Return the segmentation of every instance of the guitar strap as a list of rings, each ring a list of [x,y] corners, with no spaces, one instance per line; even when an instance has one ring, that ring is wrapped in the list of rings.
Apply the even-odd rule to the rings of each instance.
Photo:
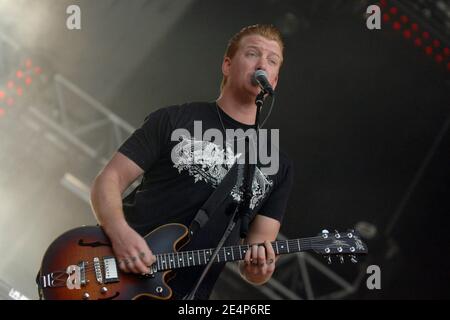
[[[197,212],[196,216],[192,221],[189,228],[191,237],[195,235],[197,231],[204,227],[209,220],[212,216],[223,204],[231,192],[233,188],[237,186],[241,186],[244,176],[244,165],[240,164],[236,161],[234,165],[230,169],[221,182],[216,188],[205,202]]]

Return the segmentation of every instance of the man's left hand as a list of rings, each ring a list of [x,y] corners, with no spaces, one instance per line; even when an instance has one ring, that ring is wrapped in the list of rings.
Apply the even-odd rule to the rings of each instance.
[[[251,245],[246,253],[244,260],[244,265],[242,269],[241,269],[248,281],[254,283],[261,284],[267,281],[275,270],[275,253],[273,249],[272,245],[269,241],[265,241],[263,245]]]

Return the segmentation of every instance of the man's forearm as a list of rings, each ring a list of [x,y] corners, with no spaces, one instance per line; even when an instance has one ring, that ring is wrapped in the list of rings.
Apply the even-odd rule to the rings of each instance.
[[[126,224],[125,218],[123,212],[121,191],[118,182],[114,178],[106,176],[98,176],[94,182],[91,192],[91,203],[93,211],[100,225],[107,231],[114,227],[122,224]]]

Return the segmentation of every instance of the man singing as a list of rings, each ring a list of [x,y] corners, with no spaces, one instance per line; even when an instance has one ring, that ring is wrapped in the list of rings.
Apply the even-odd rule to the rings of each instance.
[[[243,156],[233,151],[234,141],[226,141],[226,130],[246,130],[254,127],[256,110],[255,99],[261,90],[253,77],[257,70],[265,71],[269,83],[275,89],[278,82],[279,72],[283,62],[284,45],[279,31],[272,25],[253,25],[243,29],[231,38],[225,53],[222,65],[223,78],[220,96],[214,102],[195,102],[161,108],[147,116],[142,126],[127,139],[94,181],[91,193],[92,208],[98,221],[110,239],[121,271],[144,274],[149,272],[149,268],[156,260],[154,254],[142,237],[159,226],[169,223],[179,223],[189,226],[198,210],[213,192],[236,159]],[[260,166],[256,169],[252,186],[252,197],[249,205],[252,212],[248,233],[245,239],[240,239],[239,228],[235,229],[224,245],[235,245],[241,242],[252,245],[239,265],[240,273],[245,280],[256,285],[266,283],[275,271],[276,257],[270,242],[275,240],[280,229],[293,181],[293,163],[277,148],[271,146],[271,154],[276,153],[279,160],[276,172],[267,173]],[[215,248],[222,236],[228,223],[229,215],[218,210],[184,250]],[[172,298],[180,299],[190,292],[205,267],[188,267],[176,272],[176,276],[168,283],[174,292]],[[195,299],[208,299],[216,281],[224,266],[224,262],[213,265],[196,293]],[[202,134],[209,129],[216,129],[223,133],[224,143],[218,143],[204,135],[199,136],[193,131],[200,123]],[[139,186],[122,200],[123,192],[142,174],[143,178]],[[242,200],[242,191],[233,188],[229,200]],[[190,134],[173,137],[173,133],[181,129]]]

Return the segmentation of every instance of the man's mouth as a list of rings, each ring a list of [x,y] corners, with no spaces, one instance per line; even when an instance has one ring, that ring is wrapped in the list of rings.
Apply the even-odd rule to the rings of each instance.
[[[254,73],[253,73],[251,74],[250,75],[250,81],[252,85],[256,87],[259,86],[258,82],[256,80]]]

